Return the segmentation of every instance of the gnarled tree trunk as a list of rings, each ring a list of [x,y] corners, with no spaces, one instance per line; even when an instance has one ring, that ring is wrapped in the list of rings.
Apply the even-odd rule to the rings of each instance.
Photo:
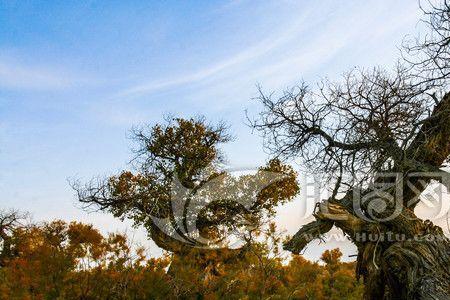
[[[357,264],[357,275],[363,277],[366,286],[365,299],[450,299],[450,242],[441,229],[428,220],[423,221],[414,214],[414,208],[418,201],[418,194],[423,191],[432,179],[444,178],[449,175],[439,169],[450,155],[450,94],[447,94],[435,108],[431,117],[424,122],[419,133],[411,144],[402,161],[407,163],[393,167],[392,172],[401,172],[403,180],[396,182],[388,192],[395,198],[401,197],[402,208],[398,215],[394,213],[395,205],[389,206],[377,215],[379,221],[366,218],[358,212],[358,208],[364,213],[369,213],[370,205],[366,203],[359,207],[359,199],[355,198],[355,191],[351,190],[341,199],[337,200],[333,198],[322,202],[315,213],[315,221],[302,227],[284,247],[291,252],[298,253],[313,239],[318,238],[330,230],[334,225],[342,230],[357,247],[358,251]],[[433,172],[434,176],[429,176],[418,172]],[[403,192],[400,196],[395,193],[399,187]],[[367,190],[360,193],[364,195],[371,191]],[[409,177],[414,173],[414,179]]]

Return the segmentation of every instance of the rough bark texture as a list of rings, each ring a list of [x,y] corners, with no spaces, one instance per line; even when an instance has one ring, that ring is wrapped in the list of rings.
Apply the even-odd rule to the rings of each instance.
[[[417,194],[425,189],[431,178],[425,177],[412,180],[409,186],[404,183],[402,197],[403,209],[394,219],[381,222],[365,219],[355,212],[353,192],[349,191],[341,200],[332,198],[321,202],[315,214],[316,220],[302,227],[285,245],[285,249],[298,254],[313,239],[318,238],[330,230],[333,225],[341,229],[358,248],[357,267],[357,276],[362,276],[366,285],[365,299],[450,299],[450,242],[444,235],[442,229],[428,220],[424,221],[415,216],[414,207],[417,202]],[[391,172],[401,172],[406,178],[410,173],[424,171],[437,172],[450,154],[450,94],[446,94],[435,108],[431,117],[426,121],[406,152],[401,165],[395,165]],[[382,213],[388,215],[392,212],[389,207]],[[389,191],[395,197],[395,188]],[[362,210],[367,211],[368,207],[363,205]]]

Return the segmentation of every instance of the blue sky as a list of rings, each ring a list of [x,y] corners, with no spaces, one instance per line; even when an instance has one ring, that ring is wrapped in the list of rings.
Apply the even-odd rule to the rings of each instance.
[[[244,110],[257,111],[257,105],[252,99],[256,94],[256,84],[260,84],[267,91],[280,91],[304,79],[312,84],[323,77],[336,78],[344,71],[355,66],[392,66],[398,56],[398,46],[406,34],[415,34],[420,14],[416,1],[407,0],[327,1],[159,1],[7,1],[0,1],[0,167],[0,195],[3,207],[14,207],[31,212],[35,220],[50,220],[56,218],[91,222],[105,231],[122,230],[130,225],[101,214],[88,214],[80,210],[67,181],[70,177],[88,179],[97,175],[108,175],[125,168],[131,156],[127,132],[134,125],[159,123],[167,113],[187,117],[202,114],[212,121],[226,120],[237,140],[224,147],[231,166],[236,168],[261,165],[267,158],[262,147],[262,142],[245,124]],[[302,222],[296,213],[299,203],[295,202],[280,210],[280,226],[293,233]],[[318,250],[314,247],[305,254],[317,259]],[[144,239],[142,232],[136,231],[137,238]]]

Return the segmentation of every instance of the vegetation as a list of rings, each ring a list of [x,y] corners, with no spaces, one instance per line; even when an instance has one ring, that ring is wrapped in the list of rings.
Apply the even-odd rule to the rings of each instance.
[[[274,155],[289,158],[302,158],[303,163],[313,171],[325,174],[328,178],[327,183],[333,186],[331,197],[321,202],[315,214],[315,220],[301,228],[290,241],[285,244],[285,249],[298,253],[313,239],[325,234],[334,226],[339,227],[358,248],[357,273],[365,279],[365,299],[450,299],[450,242],[441,229],[430,221],[418,218],[414,211],[422,192],[434,181],[449,187],[449,173],[442,168],[448,167],[450,151],[450,95],[448,88],[450,41],[450,6],[447,0],[438,3],[434,1],[427,4],[425,23],[430,30],[425,37],[405,46],[405,60],[401,61],[395,70],[389,71],[376,68],[372,71],[354,70],[346,74],[341,82],[323,82],[317,91],[309,89],[305,83],[284,93],[282,97],[275,99],[262,93],[260,99],[263,109],[251,124],[265,139],[267,147]],[[361,237],[379,236],[373,240]],[[383,236],[395,237],[383,240]]]
[[[12,228],[10,255],[0,270],[0,299],[149,299],[344,299],[360,299],[362,292],[362,284],[356,281],[354,275],[355,263],[340,263],[341,254],[338,249],[324,252],[321,263],[311,262],[296,254],[285,260],[277,252],[278,240],[274,227],[261,234],[261,241],[252,242],[240,258],[232,264],[227,262],[227,257],[223,255],[217,256],[211,251],[206,258],[202,252],[193,251],[187,256],[173,256],[168,254],[158,258],[146,258],[144,249],[131,246],[126,236],[117,233],[104,236],[90,225],[73,222],[69,224],[62,221],[56,221],[39,225],[20,226]],[[214,261],[217,267],[214,274],[208,272],[197,263],[201,260]],[[167,271],[177,258],[183,260],[175,273]],[[274,244],[277,246],[269,249],[268,245]]]
[[[231,235],[239,236],[260,227],[274,216],[276,205],[292,200],[299,190],[296,179],[296,174],[290,166],[284,165],[277,159],[272,160],[254,174],[235,176],[219,169],[225,158],[217,149],[218,144],[227,142],[230,138],[223,123],[216,126],[209,125],[202,119],[178,119],[169,120],[163,125],[157,124],[148,130],[144,129],[134,130],[133,135],[138,144],[135,161],[136,171],[122,171],[116,176],[82,185],[74,185],[80,201],[88,206],[111,212],[115,217],[132,219],[137,226],[145,226],[151,239],[161,248],[177,256],[175,262],[184,261],[183,257],[196,258],[191,253],[203,252],[202,257],[221,256],[232,256],[236,259],[242,255],[241,249],[224,249]],[[197,261],[204,269],[213,262]],[[182,265],[171,264],[171,272],[175,272]],[[207,269],[212,273],[216,272],[216,267]],[[247,243],[242,242],[240,248],[244,248]]]
[[[433,182],[449,185],[450,174],[443,169],[449,166],[450,146],[450,94],[448,87],[450,48],[450,5],[444,0],[438,5],[429,2],[425,23],[431,31],[424,38],[405,42],[403,56],[394,70],[351,70],[338,82],[323,81],[315,91],[303,83],[277,97],[260,93],[261,112],[249,122],[262,136],[273,158],[252,173],[233,174],[223,168],[226,160],[219,146],[232,140],[224,124],[211,125],[202,118],[168,118],[165,123],[133,130],[132,135],[137,145],[131,168],[111,177],[72,183],[78,199],[88,209],[100,210],[121,219],[129,219],[146,229],[149,238],[165,252],[164,257],[148,258],[143,248],[133,247],[125,235],[115,233],[104,236],[91,225],[58,221],[41,224],[30,224],[16,211],[0,212],[0,299],[362,299],[450,299],[450,241],[432,221],[419,219],[414,211],[422,192]],[[294,199],[299,190],[296,171],[285,162],[297,159],[312,172],[324,174],[325,183],[331,186],[331,196],[318,204],[314,212],[314,221],[304,226],[291,238],[283,242],[273,221],[277,207]],[[319,239],[336,226],[358,247],[357,263],[340,262],[342,254],[338,249],[323,252],[321,263],[307,261],[300,254],[311,240]],[[292,253],[288,258],[280,246]],[[358,280],[363,277],[364,287]]]
[[[56,221],[48,223],[27,225],[22,215],[15,211],[3,212],[0,219],[0,229],[3,239],[0,274],[0,299],[268,299],[361,299],[363,287],[354,276],[355,263],[341,263],[339,249],[323,253],[322,264],[308,261],[298,254],[288,258],[280,249],[281,237],[272,221],[276,206],[291,200],[299,191],[294,170],[275,158],[252,174],[233,175],[219,169],[224,160],[216,145],[229,140],[223,125],[211,126],[202,119],[171,119],[164,125],[157,125],[147,130],[134,130],[134,137],[139,142],[133,171],[124,171],[110,178],[92,181],[86,184],[74,183],[74,187],[81,202],[90,207],[110,212],[120,218],[130,218],[138,225],[148,229],[149,237],[166,252],[163,257],[148,258],[143,248],[133,247],[123,234],[103,235],[90,225],[73,222]],[[231,245],[230,236],[237,238],[238,242]],[[181,212],[177,210],[178,205],[183,206]],[[157,220],[171,220],[166,223]]]

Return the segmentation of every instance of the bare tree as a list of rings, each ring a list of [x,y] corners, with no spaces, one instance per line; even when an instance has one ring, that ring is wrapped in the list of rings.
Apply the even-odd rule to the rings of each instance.
[[[432,10],[426,13],[429,25],[433,34],[409,50],[418,52],[414,62],[408,61],[398,66],[394,72],[387,72],[380,69],[351,71],[338,83],[323,81],[315,91],[303,84],[283,93],[282,97],[267,96],[263,92],[259,98],[263,108],[258,117],[250,121],[253,128],[262,134],[267,148],[275,155],[287,158],[299,158],[310,170],[327,174],[327,182],[333,187],[331,197],[321,202],[315,210],[315,221],[304,226],[284,245],[286,249],[298,254],[313,239],[319,238],[334,226],[339,227],[358,248],[357,269],[358,276],[363,276],[366,286],[365,297],[369,299],[450,299],[450,244],[440,228],[428,220],[422,220],[415,215],[414,209],[426,187],[433,181],[441,182],[449,187],[449,174],[442,170],[448,163],[450,152],[450,93],[445,93],[449,70],[449,5],[444,1],[440,6],[432,6]],[[442,91],[441,96],[435,95],[437,90]]]
[[[12,247],[12,234],[14,230],[23,225],[23,222],[27,216],[27,215],[18,211],[14,210],[0,210],[0,240],[1,244],[0,257],[0,267],[4,265],[8,259],[14,255]]]
[[[420,21],[425,25],[426,29],[421,36],[411,39],[406,39],[403,44],[403,57],[416,76],[423,82],[428,82],[439,86],[446,85],[450,74],[450,2],[447,0],[434,1],[428,0],[419,1],[420,7],[425,17]]]

